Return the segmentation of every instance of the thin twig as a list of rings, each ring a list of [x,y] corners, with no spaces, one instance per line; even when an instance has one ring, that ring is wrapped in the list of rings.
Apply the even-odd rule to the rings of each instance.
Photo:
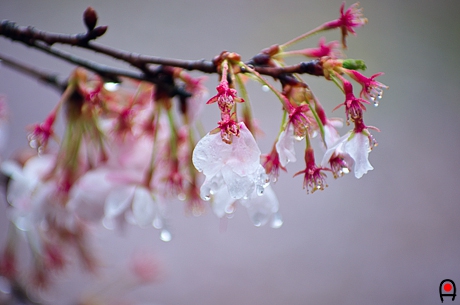
[[[47,84],[55,88],[60,91],[65,90],[68,82],[61,80],[57,74],[53,73],[46,72],[38,69],[32,66],[18,61],[2,54],[0,54],[0,60],[1,64],[5,66],[21,72]]]
[[[143,55],[109,47],[101,44],[95,43],[93,40],[104,34],[107,27],[103,26],[98,27],[85,33],[75,34],[62,34],[54,33],[38,30],[32,27],[19,26],[9,20],[5,20],[0,23],[0,35],[36,48],[77,65],[81,65],[104,76],[114,77],[116,75],[156,82],[147,75],[152,73],[152,64],[157,65],[168,66],[191,70],[199,71],[205,73],[218,73],[217,68],[213,61],[202,60],[185,60]],[[131,71],[111,68],[107,66],[100,65],[84,60],[83,62],[76,57],[68,55],[63,56],[63,52],[51,46],[58,43],[78,47],[93,51],[122,61],[142,71],[144,73],[135,73]],[[301,74],[322,75],[322,69],[318,61],[312,61],[291,66],[281,67],[266,67],[259,65],[254,65],[254,69],[261,74],[278,78],[282,75],[296,73]],[[252,64],[254,60],[250,60],[245,64]]]

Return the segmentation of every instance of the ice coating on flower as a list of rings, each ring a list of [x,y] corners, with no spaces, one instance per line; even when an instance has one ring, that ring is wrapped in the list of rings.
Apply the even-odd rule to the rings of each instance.
[[[231,198],[238,199],[249,196],[254,190],[266,187],[268,179],[264,169],[260,163],[260,157],[261,153],[253,136],[243,122],[238,124],[240,131],[239,136],[235,136],[230,144],[223,142],[220,134],[216,133],[215,134],[209,133],[198,142],[193,152],[192,161],[197,170],[204,173],[206,178],[201,188],[201,197],[205,200],[209,200],[211,196],[221,190],[222,186],[225,185]]]
[[[265,190],[265,192],[260,196],[254,192],[249,198],[239,200],[239,203],[245,207],[246,207],[249,216],[254,225],[258,227],[264,225],[278,212],[279,208],[279,203],[275,193],[269,185]]]
[[[288,124],[287,128],[282,131],[276,143],[276,149],[278,153],[280,163],[283,168],[290,162],[295,162],[296,160],[294,145],[294,139],[295,141],[294,133],[294,129],[293,124]]]
[[[221,183],[214,183],[215,188],[212,191],[212,199],[211,206],[214,213],[217,217],[221,218],[227,214],[233,212],[232,205],[235,203],[235,199],[230,196],[228,189],[225,183],[221,179]]]
[[[370,145],[369,136],[363,132],[358,132],[350,131],[342,137],[330,148],[326,152],[322,161],[322,166],[327,166],[330,161],[334,159],[334,156],[342,156],[342,158],[348,166],[353,165],[355,177],[360,178],[370,170],[374,169],[368,160],[368,156],[370,151]]]

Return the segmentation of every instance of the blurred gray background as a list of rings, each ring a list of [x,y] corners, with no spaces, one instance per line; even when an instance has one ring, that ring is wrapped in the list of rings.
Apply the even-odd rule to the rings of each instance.
[[[386,74],[379,79],[389,87],[379,108],[369,107],[365,123],[381,128],[381,133],[373,133],[380,144],[369,156],[374,169],[358,181],[350,175],[335,181],[329,180],[329,188],[309,196],[302,188],[302,178],[291,176],[303,166],[300,161],[289,165],[287,174],[283,173],[274,188],[279,198],[284,221],[282,229],[255,228],[242,208],[234,217],[226,222],[226,231],[211,211],[200,217],[187,216],[181,203],[172,202],[169,217],[174,239],[168,243],[160,242],[158,230],[132,227],[121,235],[102,229],[95,230],[94,244],[107,269],[98,275],[100,281],[115,274],[126,259],[137,249],[151,250],[163,264],[164,274],[157,283],[132,291],[126,296],[143,304],[187,305],[221,304],[440,304],[438,288],[442,279],[449,278],[460,284],[460,195],[459,174],[460,86],[459,75],[460,2],[453,0],[428,1],[366,0],[360,2],[369,23],[348,40],[348,57],[364,59],[368,67],[367,76],[383,70]],[[265,47],[286,41],[324,22],[337,18],[341,1],[310,0],[224,1],[196,0],[91,1],[1,0],[0,18],[54,32],[75,33],[85,30],[80,17],[87,6],[93,6],[99,14],[99,24],[109,24],[109,30],[99,41],[111,46],[146,54],[187,59],[210,59],[223,50],[235,51],[247,59]],[[5,155],[27,145],[25,126],[42,120],[60,98],[55,91],[5,67],[0,67],[0,93],[6,96],[11,108],[10,145]],[[274,97],[252,85],[249,92],[256,116],[266,134],[259,142],[262,151],[268,152],[278,127],[280,106]],[[90,276],[79,272],[77,266],[57,278],[58,284],[44,296],[49,304],[73,304],[95,284]],[[0,52],[67,77],[73,66],[0,37]],[[334,84],[318,79],[305,77],[328,112],[344,99]],[[218,114],[213,104],[207,107],[207,129],[214,128]],[[0,209],[0,243],[5,239],[6,221],[3,205]],[[111,65],[123,65],[90,53],[75,52]],[[210,76],[207,83],[212,95],[217,82],[216,76]],[[316,46],[318,36],[306,42],[303,46]],[[326,35],[329,40],[340,38],[337,31]],[[334,116],[343,116],[339,110]]]

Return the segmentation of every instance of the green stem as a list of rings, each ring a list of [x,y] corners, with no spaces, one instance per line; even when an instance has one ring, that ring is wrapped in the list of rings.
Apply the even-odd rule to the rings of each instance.
[[[307,103],[309,107],[309,108],[313,115],[318,125],[323,142],[325,143],[324,125],[323,124],[317,113],[315,108],[313,107],[312,107],[311,103],[307,98]],[[316,107],[316,100],[313,96],[313,101],[315,104]]]
[[[156,150],[156,141],[158,132],[160,117],[161,111],[161,107],[158,102],[158,108],[155,107],[155,108],[152,113],[153,118],[152,119],[152,124],[154,125],[153,144],[151,156],[149,164],[149,167],[145,175],[144,186],[148,188],[149,188],[150,183],[155,171],[154,160],[155,162]]]
[[[242,62],[240,62],[239,66],[253,74],[260,83],[267,86],[277,97],[281,102],[285,109],[286,110],[288,110],[290,105],[288,105],[286,99],[269,83],[256,71],[248,66]]]
[[[171,134],[170,137],[171,159],[172,158],[176,158],[177,156],[177,143],[178,139],[177,130],[174,123],[174,119],[171,107],[170,109],[167,110],[167,112],[168,120]]]
[[[253,126],[252,125],[252,121],[253,119],[251,106],[248,93],[239,73],[238,75],[235,75],[236,81],[238,85],[241,95],[245,102],[243,104],[243,116],[246,120],[247,122],[246,123],[249,130],[254,134]]]
[[[345,92],[341,83],[342,82],[338,82],[340,81],[336,79],[338,78],[334,75],[332,74],[331,73],[330,78],[343,93],[345,93]]]

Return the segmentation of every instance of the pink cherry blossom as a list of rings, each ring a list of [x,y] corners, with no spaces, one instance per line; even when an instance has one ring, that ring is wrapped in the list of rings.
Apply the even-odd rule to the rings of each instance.
[[[325,27],[330,29],[335,28],[340,28],[342,35],[342,44],[345,49],[346,47],[346,36],[350,33],[356,36],[356,33],[354,29],[362,26],[367,23],[367,18],[364,18],[362,14],[362,9],[358,7],[360,3],[353,3],[344,13],[345,2],[343,2],[340,9],[340,18],[329,22],[324,25]]]
[[[336,49],[339,44],[340,43],[336,41],[332,41],[328,43],[326,43],[326,39],[323,37],[319,39],[318,46],[317,48],[309,48],[297,51],[293,51],[292,53],[301,54],[307,57],[314,58],[319,58],[325,56],[333,58],[341,57],[341,54],[339,50]]]
[[[345,110],[346,114],[347,122],[351,119],[353,121],[362,120],[363,113],[366,109],[365,104],[370,104],[367,100],[360,98],[355,97],[353,91],[353,87],[351,83],[342,77],[340,77],[343,83],[343,87],[345,94],[345,102],[341,104],[334,108],[334,110],[342,106],[345,106]]]
[[[355,81],[362,85],[362,89],[360,95],[361,98],[365,98],[373,102],[377,107],[378,101],[382,98],[383,94],[383,89],[388,89],[388,87],[382,83],[375,80],[375,78],[384,74],[384,73],[380,72],[368,77],[365,76],[359,72],[355,70],[346,70],[346,73],[352,77]]]
[[[311,192],[313,193],[318,190],[324,190],[324,188],[328,186],[325,180],[326,175],[323,171],[330,170],[324,167],[318,167],[315,162],[314,151],[310,148],[305,149],[305,158],[304,156],[306,166],[304,170],[297,172],[294,176],[300,175],[304,175],[303,187],[307,189],[307,193]]]

